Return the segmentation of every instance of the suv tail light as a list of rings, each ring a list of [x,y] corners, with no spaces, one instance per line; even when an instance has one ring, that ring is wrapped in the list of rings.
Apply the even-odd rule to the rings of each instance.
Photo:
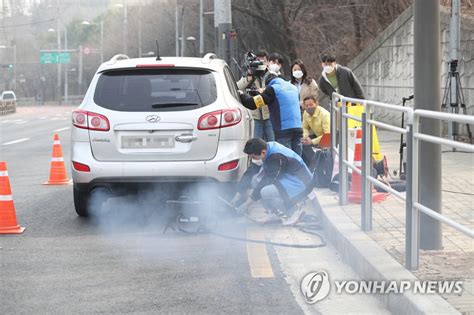
[[[219,164],[218,170],[220,171],[224,171],[233,170],[233,169],[237,168],[238,164],[239,164],[239,160],[232,160],[234,161],[227,162],[220,165]]]
[[[110,131],[110,125],[108,119],[103,115],[95,113],[82,110],[75,110],[72,114],[72,122],[74,126],[79,128],[98,131]]]
[[[83,172],[90,172],[90,167],[87,165],[74,161],[72,161],[73,167],[75,170]]]
[[[237,124],[241,121],[242,117],[242,113],[241,113],[240,109],[226,109],[224,110],[220,110],[204,114],[199,118],[198,123],[198,130],[205,130],[223,128],[233,126]]]

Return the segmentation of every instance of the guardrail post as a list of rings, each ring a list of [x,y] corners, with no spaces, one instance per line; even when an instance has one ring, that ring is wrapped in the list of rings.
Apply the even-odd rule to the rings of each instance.
[[[419,211],[413,206],[414,202],[418,202],[418,180],[417,176],[418,172],[418,140],[413,135],[418,132],[418,119],[415,117],[413,124],[407,124],[406,146],[407,150],[406,177],[406,214],[405,259],[405,267],[410,270],[414,270],[418,269],[419,261],[419,239],[420,235],[419,228]]]
[[[362,176],[362,191],[361,214],[361,227],[363,231],[368,231],[372,230],[372,196],[371,191],[372,187],[371,183],[367,178],[367,176],[370,176],[372,167],[371,166],[371,125],[367,123],[367,113],[370,113],[371,107],[369,106],[365,106],[365,110],[362,114],[362,163],[361,168]]]
[[[347,123],[347,119],[343,116],[347,111],[347,106],[346,101],[343,101],[340,108],[340,117],[339,144],[339,205],[346,205],[348,202],[347,198],[348,186],[348,170],[347,165],[345,165],[343,161],[348,160],[347,156],[348,136]]]
[[[337,130],[336,121],[336,117],[337,113],[334,108],[336,107],[337,101],[335,95],[333,95],[330,104],[330,122],[331,142],[331,146],[335,149],[337,145],[336,128]],[[332,150],[331,149],[331,154],[333,154]]]

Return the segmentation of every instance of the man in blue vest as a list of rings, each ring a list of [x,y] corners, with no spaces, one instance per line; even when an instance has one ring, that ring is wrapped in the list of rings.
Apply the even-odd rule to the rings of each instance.
[[[266,90],[260,90],[261,93],[253,97],[247,94],[241,94],[241,102],[247,108],[254,110],[268,104],[271,121],[275,135],[276,141],[296,152],[300,157],[302,154],[302,138],[303,134],[300,109],[299,104],[299,95],[296,87],[292,84],[279,77],[276,73],[269,71],[265,78]]]
[[[245,213],[252,202],[259,200],[267,212],[267,217],[261,223],[273,221],[282,221],[283,225],[294,225],[305,215],[304,211],[298,205],[299,202],[304,201],[312,189],[312,177],[310,172],[301,157],[291,150],[276,142],[266,142],[258,137],[248,140],[244,148],[244,153],[248,154],[252,159],[263,161],[261,172],[256,177],[252,184],[253,189],[250,195],[250,198],[243,202],[237,209],[237,213]]]

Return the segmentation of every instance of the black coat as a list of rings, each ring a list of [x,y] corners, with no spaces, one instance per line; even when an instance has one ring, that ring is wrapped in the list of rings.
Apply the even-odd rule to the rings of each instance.
[[[365,99],[364,94],[362,87],[360,83],[354,74],[349,68],[337,65],[336,72],[336,76],[338,81],[339,91],[340,94],[347,97],[362,99]],[[329,83],[327,79],[322,76],[319,79],[319,87],[322,92],[327,95],[331,98],[332,94],[335,90],[333,86]]]

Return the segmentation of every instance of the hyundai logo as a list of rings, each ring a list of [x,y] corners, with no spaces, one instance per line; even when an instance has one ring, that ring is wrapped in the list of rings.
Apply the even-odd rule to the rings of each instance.
[[[162,119],[157,115],[150,115],[146,117],[146,119],[148,122],[155,123],[160,121]]]

